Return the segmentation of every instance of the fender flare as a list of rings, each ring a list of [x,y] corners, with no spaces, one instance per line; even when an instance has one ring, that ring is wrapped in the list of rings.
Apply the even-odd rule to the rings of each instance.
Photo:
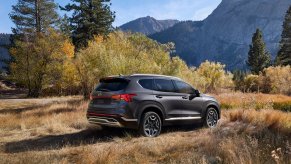
[[[155,108],[155,110],[159,110],[157,111],[161,113],[163,118],[161,118],[162,123],[163,122],[165,118],[165,110],[162,105],[156,102],[147,101],[142,103],[141,103],[137,113],[136,112],[136,117],[138,120],[138,124],[139,124],[141,117],[145,110],[149,108]]]
[[[220,120],[221,116],[221,111],[218,103],[214,101],[207,101],[205,105],[205,110],[203,110],[202,115],[203,117],[201,118],[205,118],[205,117],[207,110],[210,106],[214,106],[217,110],[219,118]]]

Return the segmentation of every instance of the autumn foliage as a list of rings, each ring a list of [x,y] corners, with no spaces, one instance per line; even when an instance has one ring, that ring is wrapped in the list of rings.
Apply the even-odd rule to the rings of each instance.
[[[15,62],[11,63],[11,79],[24,86],[29,90],[29,96],[34,97],[41,95],[54,95],[83,94],[86,98],[98,82],[100,78],[113,75],[128,75],[136,73],[161,74],[175,76],[179,77],[203,92],[220,92],[226,89],[231,90],[235,88],[245,92],[257,92],[272,93],[291,94],[291,89],[290,83],[291,71],[290,66],[281,66],[265,68],[259,75],[247,74],[237,79],[233,74],[225,70],[225,65],[218,62],[205,61],[198,67],[189,67],[183,60],[176,56],[171,58],[170,52],[173,47],[173,44],[161,44],[141,34],[126,33],[118,31],[110,33],[106,38],[99,36],[95,36],[93,40],[89,41],[88,46],[76,52],[74,47],[69,38],[54,30],[49,30],[49,34],[41,34],[32,42],[17,41],[15,47],[10,50]]]
[[[244,78],[237,82],[236,83],[236,88],[239,88],[241,91],[246,92],[256,92],[271,93],[276,94],[276,93],[288,95],[291,95],[291,67],[289,66],[273,66],[266,68],[258,75],[249,74],[244,77]]]
[[[204,91],[214,91],[220,88],[231,86],[231,80],[232,76],[224,70],[224,65],[217,63],[207,61],[197,68],[191,68],[187,66],[185,62],[178,57],[170,57],[169,50],[171,45],[167,44],[161,44],[146,37],[146,36],[139,34],[132,34],[120,32],[113,32],[106,39],[96,36],[95,39],[89,42],[88,47],[82,50],[76,54],[76,64],[79,75],[81,78],[81,83],[83,87],[85,97],[94,86],[100,78],[112,75],[127,75],[137,73],[162,74],[176,76],[181,78],[190,83],[195,87]]]
[[[16,41],[15,45],[10,51],[13,59],[14,59],[10,66],[11,73],[10,75],[10,79],[28,88],[28,97],[37,97],[42,94],[42,90],[49,88],[53,86],[57,90],[61,90],[74,85],[74,82],[77,81],[75,65],[73,64],[74,50],[74,46],[70,42],[68,38],[54,30],[50,29],[47,33],[40,33],[31,41]]]

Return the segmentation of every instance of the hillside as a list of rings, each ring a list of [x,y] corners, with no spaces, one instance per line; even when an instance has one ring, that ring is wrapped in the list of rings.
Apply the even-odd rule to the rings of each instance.
[[[172,19],[166,20],[156,20],[155,18],[148,16],[147,17],[139,18],[135,20],[129,22],[119,27],[121,30],[126,31],[137,32],[142,33],[148,35],[165,30],[166,29],[173,26],[175,24],[179,22],[178,20],[170,20]]]
[[[186,22],[181,22],[166,30],[152,35],[150,37],[162,43],[169,42],[174,42],[176,45],[177,54],[187,61],[188,64],[197,66],[205,59],[219,61],[226,64],[228,69],[243,68],[245,67],[245,61],[247,57],[248,48],[251,41],[252,34],[255,32],[256,28],[260,28],[263,32],[265,41],[266,41],[268,50],[271,52],[273,58],[275,57],[278,50],[284,16],[287,10],[289,5],[291,5],[291,0],[222,0],[221,4],[206,19],[201,22],[190,21]]]

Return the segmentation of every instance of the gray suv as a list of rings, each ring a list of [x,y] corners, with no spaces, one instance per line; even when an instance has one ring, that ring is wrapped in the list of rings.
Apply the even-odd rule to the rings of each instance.
[[[155,137],[160,134],[162,126],[169,125],[185,124],[202,123],[206,126],[212,128],[216,126],[220,118],[220,108],[217,100],[210,96],[201,94],[190,85],[184,82],[179,78],[170,76],[143,74],[135,74],[127,76],[113,76],[102,78],[96,88],[92,92],[90,96],[90,101],[87,112],[87,118],[90,123],[105,126],[131,128],[138,129],[141,134],[148,137]]]

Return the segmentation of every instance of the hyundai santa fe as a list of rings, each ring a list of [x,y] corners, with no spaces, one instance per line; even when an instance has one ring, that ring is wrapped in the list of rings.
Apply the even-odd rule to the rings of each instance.
[[[102,126],[119,127],[138,129],[141,134],[148,137],[155,137],[159,135],[163,126],[169,125],[188,124],[200,123],[210,128],[212,128],[216,126],[220,118],[220,107],[216,99],[210,96],[202,94],[187,83],[176,77],[160,75],[140,74],[132,74],[134,75],[122,76],[112,76],[100,79],[100,82],[90,95],[90,101],[87,112],[87,118],[90,123]]]

